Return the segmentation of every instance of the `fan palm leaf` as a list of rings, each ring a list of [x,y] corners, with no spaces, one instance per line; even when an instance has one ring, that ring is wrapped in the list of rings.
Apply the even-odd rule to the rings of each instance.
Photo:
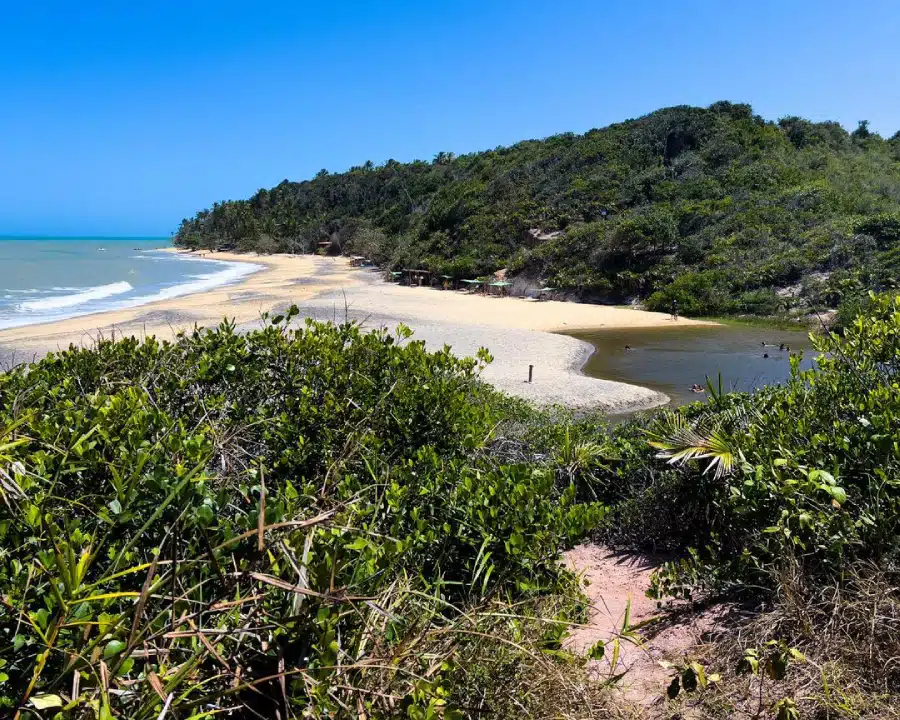
[[[660,419],[657,429],[648,431],[650,445],[660,451],[656,456],[674,465],[682,465],[694,461],[709,460],[703,474],[713,471],[716,478],[720,478],[731,473],[737,462],[744,460],[739,448],[735,446],[732,435],[720,426],[712,426],[702,423],[693,426],[680,414],[668,413]]]

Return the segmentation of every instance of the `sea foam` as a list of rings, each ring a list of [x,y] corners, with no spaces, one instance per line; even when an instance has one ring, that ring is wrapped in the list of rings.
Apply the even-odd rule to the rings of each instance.
[[[128,281],[121,281],[105,285],[92,287],[69,294],[50,297],[22,302],[18,307],[20,310],[32,312],[42,312],[57,310],[76,306],[88,302],[126,293],[134,289]]]
[[[238,282],[245,277],[263,269],[263,265],[253,263],[203,259],[169,255],[158,256],[143,255],[131,257],[137,261],[158,260],[173,260],[177,263],[203,263],[214,268],[212,272],[184,274],[176,283],[151,286],[133,285],[127,281],[119,281],[105,285],[86,288],[68,287],[37,288],[29,290],[1,290],[9,300],[27,293],[33,296],[25,300],[14,302],[4,309],[0,303],[0,329],[4,329],[73,318],[100,312],[121,310],[201,292]]]
[[[244,277],[263,269],[262,265],[241,262],[207,261],[208,262],[216,262],[226,267],[219,271],[210,273],[190,275],[193,281],[179,284],[164,288],[153,294],[131,298],[127,304],[129,306],[136,306],[209,290],[220,286],[232,284]]]

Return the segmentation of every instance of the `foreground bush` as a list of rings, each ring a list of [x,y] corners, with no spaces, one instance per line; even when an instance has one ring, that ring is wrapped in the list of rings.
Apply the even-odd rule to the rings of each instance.
[[[245,336],[227,324],[168,342],[126,340],[66,351],[0,376],[0,544],[0,704],[10,713],[43,718],[61,711],[64,717],[201,717],[224,712],[233,717],[354,716],[452,717],[455,702],[473,696],[502,705],[498,686],[485,688],[492,638],[508,634],[529,658],[527,643],[557,643],[565,625],[531,622],[543,591],[568,587],[557,565],[558,549],[600,520],[601,506],[575,503],[576,489],[548,469],[475,458],[498,419],[492,393],[477,380],[487,354],[463,361],[398,335],[316,323],[288,330],[292,312]],[[461,677],[455,657],[460,647],[467,646],[472,669]],[[538,655],[527,666],[546,674],[549,661]],[[577,607],[554,611],[559,622]],[[516,611],[502,610],[507,602],[525,603]]]
[[[607,536],[621,541],[651,539],[666,549],[691,556],[672,564],[660,576],[660,591],[672,591],[697,585],[724,587],[732,583],[766,585],[784,562],[796,558],[805,574],[828,581],[841,575],[842,569],[854,561],[890,562],[900,550],[900,386],[900,298],[873,296],[868,313],[855,319],[843,334],[812,338],[819,356],[815,370],[799,371],[799,357],[792,358],[793,376],[785,386],[768,388],[751,395],[721,394],[713,388],[709,402],[659,414],[642,425],[621,428],[613,445],[622,459],[615,470],[624,496],[608,519]],[[648,439],[658,454],[636,439],[636,431]]]

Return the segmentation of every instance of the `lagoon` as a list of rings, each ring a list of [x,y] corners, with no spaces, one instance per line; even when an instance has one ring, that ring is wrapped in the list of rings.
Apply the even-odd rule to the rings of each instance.
[[[707,377],[717,384],[720,372],[725,390],[748,391],[787,380],[790,373],[789,352],[778,348],[783,343],[795,353],[803,351],[802,368],[811,368],[813,363],[812,345],[806,331],[775,329],[737,324],[720,325],[575,331],[569,334],[593,344],[595,351],[582,370],[588,376],[639,385],[663,392],[671,398],[671,404],[676,406],[703,399],[709,395],[691,392],[692,384],[706,385]]]

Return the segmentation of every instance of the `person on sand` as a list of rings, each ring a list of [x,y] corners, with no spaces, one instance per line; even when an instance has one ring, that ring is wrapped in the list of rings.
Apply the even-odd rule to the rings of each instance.
[[[678,320],[679,307],[677,299],[672,301],[672,310],[671,314],[673,322]]]

